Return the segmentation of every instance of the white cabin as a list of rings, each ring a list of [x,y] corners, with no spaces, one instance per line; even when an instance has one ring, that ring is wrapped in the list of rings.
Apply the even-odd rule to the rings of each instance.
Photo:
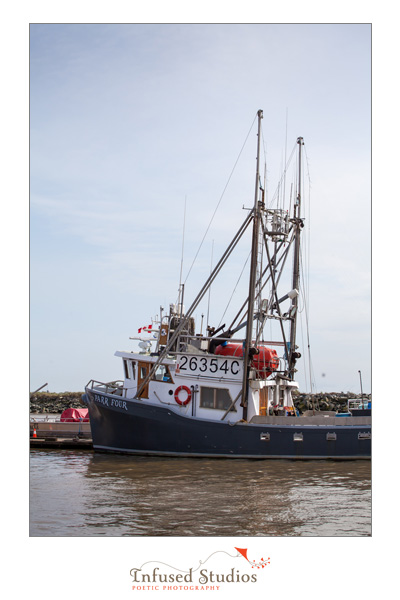
[[[164,406],[168,405],[173,411],[184,416],[218,421],[224,419],[228,422],[236,422],[242,420],[243,412],[239,397],[242,389],[243,373],[243,357],[222,356],[205,353],[185,353],[164,358],[152,377],[144,387],[140,394],[141,400],[147,403]],[[253,416],[273,414],[283,415],[294,410],[291,390],[299,386],[296,382],[277,377],[273,379],[250,379],[249,386],[247,420],[251,420]],[[121,397],[129,400],[135,397],[138,389],[149,374],[158,357],[149,353],[139,353],[124,351],[118,351],[114,354],[122,358],[124,378],[123,385],[119,387]]]

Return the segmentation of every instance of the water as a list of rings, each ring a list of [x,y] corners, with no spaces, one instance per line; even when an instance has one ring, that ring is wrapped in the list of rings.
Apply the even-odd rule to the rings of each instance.
[[[367,461],[278,461],[154,458],[96,454],[86,451],[53,450],[49,451],[32,450],[30,462],[30,536],[367,536],[371,535],[371,463]]]

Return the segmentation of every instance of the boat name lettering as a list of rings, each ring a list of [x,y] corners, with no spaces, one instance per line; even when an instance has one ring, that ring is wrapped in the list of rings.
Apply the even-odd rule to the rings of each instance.
[[[121,408],[125,409],[127,412],[127,408],[126,401],[114,398],[109,398],[101,396],[97,394],[94,395],[95,402],[100,403],[106,406]]]
[[[179,371],[189,371],[193,372],[197,371],[201,374],[209,373],[214,374],[221,371],[226,375],[230,374],[235,376],[239,374],[240,370],[240,364],[238,360],[227,361],[227,359],[220,361],[216,358],[191,356],[191,357],[184,355],[179,358]]]

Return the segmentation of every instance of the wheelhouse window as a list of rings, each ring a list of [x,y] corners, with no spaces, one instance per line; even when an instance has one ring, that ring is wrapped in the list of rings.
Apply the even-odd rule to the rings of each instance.
[[[200,390],[200,407],[227,411],[232,403],[232,399],[228,389],[204,387],[202,386]],[[230,410],[233,412],[238,412],[234,405]]]
[[[129,361],[125,359],[123,359],[124,370],[125,378],[127,379],[131,379],[131,378],[135,379],[135,362],[133,361]]]
[[[125,378],[127,379],[131,379],[128,366],[128,361],[125,359],[123,359],[124,370]]]
[[[156,371],[153,377],[154,380],[166,382],[170,383],[174,383],[173,382],[168,366],[164,365],[160,365],[156,370]]]

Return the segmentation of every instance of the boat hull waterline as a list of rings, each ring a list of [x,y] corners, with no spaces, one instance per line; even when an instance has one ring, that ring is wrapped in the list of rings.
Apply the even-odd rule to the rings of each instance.
[[[277,420],[277,423],[228,423],[183,416],[166,407],[145,403],[139,400],[123,400],[86,388],[85,401],[89,408],[94,451],[151,456],[257,459],[295,459],[299,460],[316,459],[350,460],[371,458],[371,431],[370,418],[364,418],[362,423],[347,424],[356,420],[350,416],[345,424],[337,424],[338,418],[326,417],[326,424],[309,424],[309,419],[302,417],[291,417]]]

